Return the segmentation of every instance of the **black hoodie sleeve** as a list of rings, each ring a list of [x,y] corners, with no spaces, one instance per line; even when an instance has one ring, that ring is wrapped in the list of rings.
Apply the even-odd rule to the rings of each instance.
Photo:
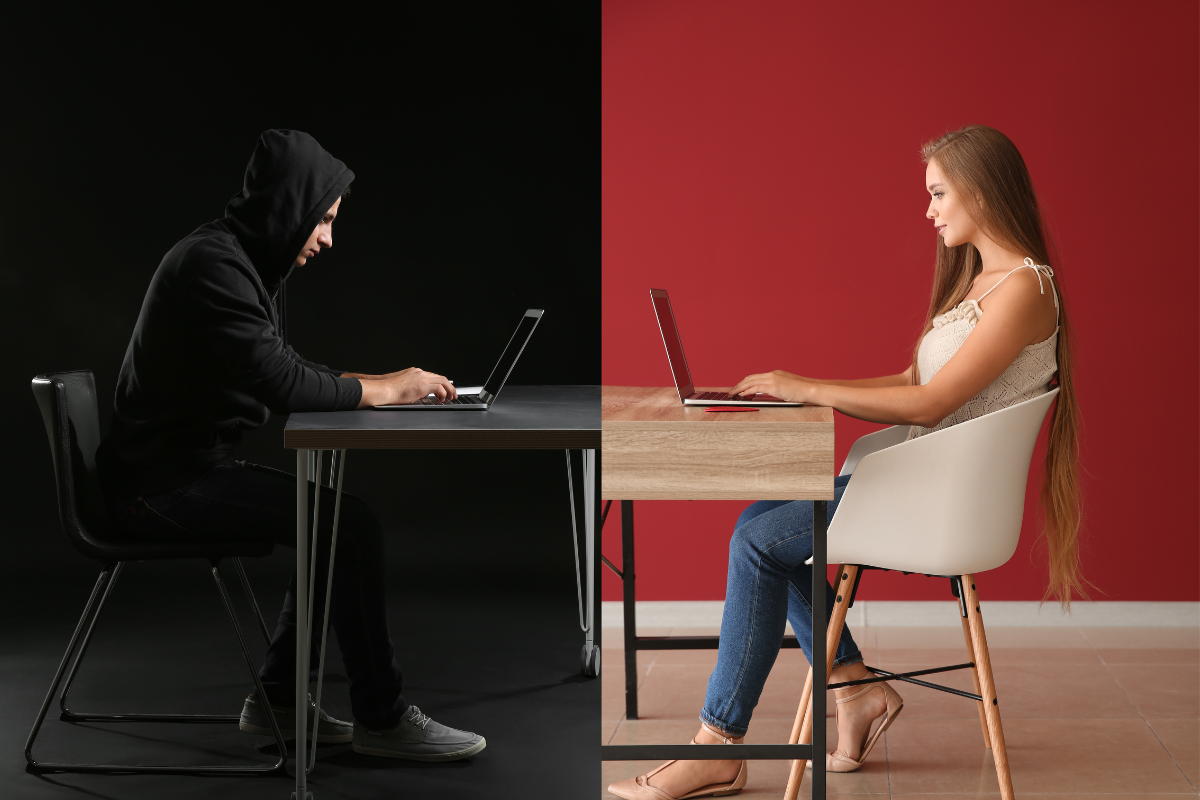
[[[290,347],[286,347],[267,315],[252,268],[233,252],[223,256],[198,262],[186,284],[184,313],[196,338],[208,358],[229,376],[231,387],[250,394],[274,413],[345,410],[355,409],[362,398],[359,380],[337,377],[327,368],[320,368],[298,357]]]
[[[336,369],[307,360],[301,356],[289,345],[285,345],[284,350],[287,355],[296,360],[296,362],[310,369],[330,375],[339,376],[349,370],[344,370]]]

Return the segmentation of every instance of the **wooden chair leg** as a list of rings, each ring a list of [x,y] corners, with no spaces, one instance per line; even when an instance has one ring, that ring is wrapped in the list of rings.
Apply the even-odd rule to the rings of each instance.
[[[804,715],[806,714],[810,704],[813,679],[813,670],[810,666],[798,708],[793,727],[789,739],[789,744],[798,744]]]
[[[812,734],[811,703],[813,680],[813,670],[810,666],[788,744],[798,744],[805,738],[810,743]],[[794,798],[797,793],[807,765],[807,760],[793,760],[786,790],[785,797]]]
[[[860,567],[852,565],[839,565],[834,587],[835,593],[835,601],[827,630],[826,663],[825,677],[827,685],[836,657],[836,653],[848,611],[851,593]]]
[[[807,703],[809,709],[802,715],[804,720],[801,726],[800,743],[808,743],[812,741],[812,726],[816,721],[812,719],[811,691],[825,691],[836,656],[836,652],[848,611],[851,591],[859,570],[857,566],[839,565],[834,582],[835,599],[827,631],[825,677],[824,685],[818,690],[811,678],[814,672],[810,667],[810,681],[806,682],[811,688],[801,703]],[[788,800],[795,800],[807,765],[805,760],[794,760],[784,798]],[[819,724],[825,724],[824,720]]]
[[[967,602],[969,626],[984,707],[1001,794],[1004,800],[1013,800],[1014,796],[997,697],[979,602],[973,575],[962,575],[962,586]]]
[[[969,621],[966,617],[961,617],[963,633],[969,661],[976,665],[971,671],[975,694],[981,695],[978,668],[979,663],[976,657],[971,637]],[[992,748],[983,701],[977,701],[977,707],[985,748],[990,749]]]

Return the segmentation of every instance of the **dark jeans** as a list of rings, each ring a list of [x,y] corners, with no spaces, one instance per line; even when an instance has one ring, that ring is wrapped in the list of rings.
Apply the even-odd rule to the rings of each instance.
[[[379,522],[362,500],[343,492],[331,601],[331,624],[343,655],[354,719],[373,730],[394,727],[409,706],[402,696],[403,679],[391,642],[386,613],[383,535]],[[269,540],[294,549],[296,533],[296,476],[266,467],[238,461],[220,465],[190,484],[154,496],[110,498],[109,511],[118,525],[132,536],[151,539],[215,538]],[[296,603],[294,574],[260,673],[269,701],[291,706],[295,698]],[[322,486],[313,607],[311,665],[318,663],[334,505],[334,490]],[[309,518],[311,522],[315,491],[309,483]]]
[[[811,664],[813,628],[812,599],[813,566],[803,563],[813,555],[814,505],[812,501],[756,501],[741,514],[730,542],[727,586],[717,663],[709,679],[701,720],[736,735],[744,735],[779,650],[786,621],[790,621],[804,654]],[[863,659],[847,625],[843,629],[834,665],[854,663]],[[851,476],[841,476],[834,480],[834,500],[826,504],[831,521]],[[832,587],[826,582],[826,622],[830,619],[835,599]]]

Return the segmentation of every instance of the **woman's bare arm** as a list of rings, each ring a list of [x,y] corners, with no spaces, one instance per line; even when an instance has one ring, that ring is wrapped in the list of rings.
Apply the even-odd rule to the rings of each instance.
[[[825,379],[803,378],[786,373],[782,373],[812,383],[834,386],[865,388],[878,388],[910,385],[914,382],[911,377],[912,366],[901,373],[873,378],[844,380],[838,379]]]
[[[891,379],[873,379],[875,386],[864,382],[817,382],[781,371],[750,375],[733,388],[733,394],[767,393],[788,400],[830,406],[847,415],[872,422],[933,427],[996,379],[1016,358],[1025,346],[1046,338],[1047,303],[1052,302],[1049,293],[1041,295],[1036,277],[1030,270],[1014,274],[988,298],[986,311],[959,350],[928,384],[919,386],[918,382],[878,384]]]

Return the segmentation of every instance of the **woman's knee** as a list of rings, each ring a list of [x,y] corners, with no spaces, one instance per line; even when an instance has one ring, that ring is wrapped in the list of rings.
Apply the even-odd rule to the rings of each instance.
[[[758,513],[753,509],[756,504],[752,504],[742,511],[735,525],[735,532],[755,517]]]
[[[730,539],[729,552],[730,561],[732,562],[737,559],[754,556],[760,551],[753,535],[754,526],[740,525],[734,531]]]

